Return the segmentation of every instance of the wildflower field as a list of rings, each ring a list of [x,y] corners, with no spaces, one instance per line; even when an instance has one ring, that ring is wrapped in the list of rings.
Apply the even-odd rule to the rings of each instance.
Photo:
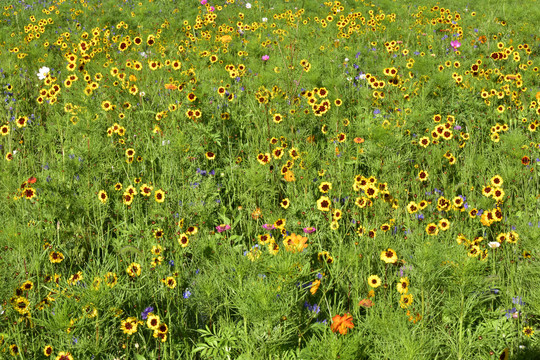
[[[403,1],[169,0],[25,0],[0,3],[0,84],[3,98],[0,137],[0,359],[88,359],[540,359],[540,292],[539,288],[540,198],[540,63],[540,5],[538,1]]]

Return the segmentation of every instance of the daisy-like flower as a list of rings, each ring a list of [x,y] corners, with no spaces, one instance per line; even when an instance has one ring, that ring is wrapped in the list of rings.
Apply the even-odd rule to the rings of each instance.
[[[185,248],[186,247],[189,245],[189,237],[185,234],[180,234],[180,237],[178,238],[178,242],[180,245],[180,246]]]
[[[329,182],[321,182],[321,184],[319,186],[319,191],[323,193],[328,193],[328,191],[332,189],[332,184]]]
[[[122,320],[120,328],[124,333],[124,334],[131,335],[137,332],[137,330],[138,322],[136,318],[132,317],[128,317],[126,320]]]
[[[402,294],[400,300],[400,304],[401,308],[407,308],[411,305],[413,301],[413,297],[412,294]]]
[[[409,285],[409,281],[408,277],[402,277],[398,283],[396,287],[398,292],[401,294],[406,294],[408,291]]]
[[[444,231],[448,230],[450,226],[450,222],[446,219],[441,219],[440,221],[439,219],[438,225],[441,230]]]
[[[160,324],[160,320],[159,316],[152,313],[149,313],[147,317],[147,321],[146,323],[149,329],[150,328],[152,330],[157,330]]]
[[[128,206],[132,204],[134,197],[130,192],[126,191],[125,191],[122,196],[123,204]]]
[[[141,265],[137,263],[133,262],[126,268],[126,272],[131,278],[137,277],[141,275]]]
[[[216,156],[214,152],[209,151],[205,153],[205,157],[209,160],[214,160]]]
[[[217,229],[218,233],[220,233],[228,230],[231,229],[231,226],[227,224],[222,224],[218,226],[216,226],[216,231]]]
[[[169,276],[161,280],[168,288],[173,289],[175,288],[177,284],[176,280],[171,276]]]
[[[317,202],[317,209],[321,211],[329,211],[330,209],[331,202],[329,198],[325,196],[321,196],[319,200]]]
[[[163,203],[165,199],[165,192],[163,190],[159,189],[160,190],[155,191],[154,198],[155,196],[155,201],[159,203]]]
[[[106,203],[108,198],[107,194],[104,190],[100,190],[98,193],[98,199],[104,204]]]
[[[374,288],[376,288],[380,286],[381,284],[381,280],[379,276],[375,275],[371,275],[368,279],[368,285]]]
[[[288,198],[283,199],[280,203],[280,206],[285,209],[286,209],[290,206],[290,202]]]
[[[341,335],[345,335],[348,331],[350,329],[354,328],[354,325],[352,321],[353,319],[351,315],[349,314],[345,314],[342,316],[338,314],[336,314],[332,319],[332,323],[331,328],[332,332],[337,332],[338,330]]]
[[[141,195],[146,196],[150,196],[152,191],[153,191],[153,187],[149,185],[145,184],[144,184],[140,186],[139,190],[141,194]]]
[[[388,248],[387,250],[383,251],[382,251],[380,256],[381,260],[385,262],[385,263],[394,264],[397,260],[397,256],[396,252],[392,249]]]
[[[44,355],[47,357],[51,356],[53,352],[53,347],[50,345],[46,345],[43,350]]]
[[[421,170],[418,175],[418,179],[422,182],[427,181],[429,175],[427,171],[423,170]]]
[[[0,133],[2,136],[6,136],[8,135],[10,131],[8,130],[10,130],[8,125],[4,125],[0,127]]]
[[[316,230],[316,228],[314,227],[305,227],[307,228],[303,228],[304,233],[310,234],[315,232]]]
[[[60,252],[52,251],[49,255],[49,259],[51,263],[59,263],[63,261],[64,257],[64,255]]]
[[[433,236],[437,235],[439,231],[439,227],[435,223],[431,223],[427,225],[425,229],[427,234],[429,235],[433,235]]]
[[[534,331],[532,327],[528,326],[523,328],[523,332],[527,337],[531,337],[534,333]]]
[[[45,80],[50,71],[51,70],[47,67],[41,67],[38,72],[37,75],[40,81],[41,80]]]
[[[73,356],[68,352],[59,352],[55,360],[73,360]]]

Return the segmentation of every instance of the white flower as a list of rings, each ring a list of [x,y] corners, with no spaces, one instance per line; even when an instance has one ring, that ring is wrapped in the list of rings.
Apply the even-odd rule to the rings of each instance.
[[[365,80],[366,79],[366,75],[364,74],[360,74],[359,77],[360,79]]]
[[[347,62],[350,60],[347,58],[345,58],[344,61]]]
[[[352,77],[347,77],[346,79],[350,82],[351,80],[352,82]]]
[[[265,16],[263,19],[262,17],[262,22],[265,22],[265,24],[268,20]]]
[[[51,70],[47,67],[41,67],[38,72],[37,75],[40,81],[46,79],[47,75],[50,71]]]
[[[495,241],[496,242],[489,242],[488,245],[490,248],[496,248],[500,247],[501,244],[499,242]]]
[[[140,97],[143,97],[147,94],[143,91],[141,91],[139,94]]]
[[[17,150],[13,150],[13,155],[16,155],[18,151]]]
[[[247,9],[250,9],[251,8],[251,4],[250,3],[246,3],[246,5],[245,5]]]

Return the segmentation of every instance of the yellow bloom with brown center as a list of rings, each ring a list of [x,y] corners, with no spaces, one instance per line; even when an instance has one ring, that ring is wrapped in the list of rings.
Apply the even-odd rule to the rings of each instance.
[[[380,255],[381,260],[387,263],[393,264],[394,263],[397,261],[397,255],[395,251],[389,248],[388,250],[382,251],[381,256]]]

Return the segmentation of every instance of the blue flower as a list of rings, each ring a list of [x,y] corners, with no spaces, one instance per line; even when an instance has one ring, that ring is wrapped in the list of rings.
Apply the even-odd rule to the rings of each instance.
[[[191,291],[190,293],[189,289],[186,288],[184,292],[183,293],[183,297],[184,299],[188,299],[191,295]]]

